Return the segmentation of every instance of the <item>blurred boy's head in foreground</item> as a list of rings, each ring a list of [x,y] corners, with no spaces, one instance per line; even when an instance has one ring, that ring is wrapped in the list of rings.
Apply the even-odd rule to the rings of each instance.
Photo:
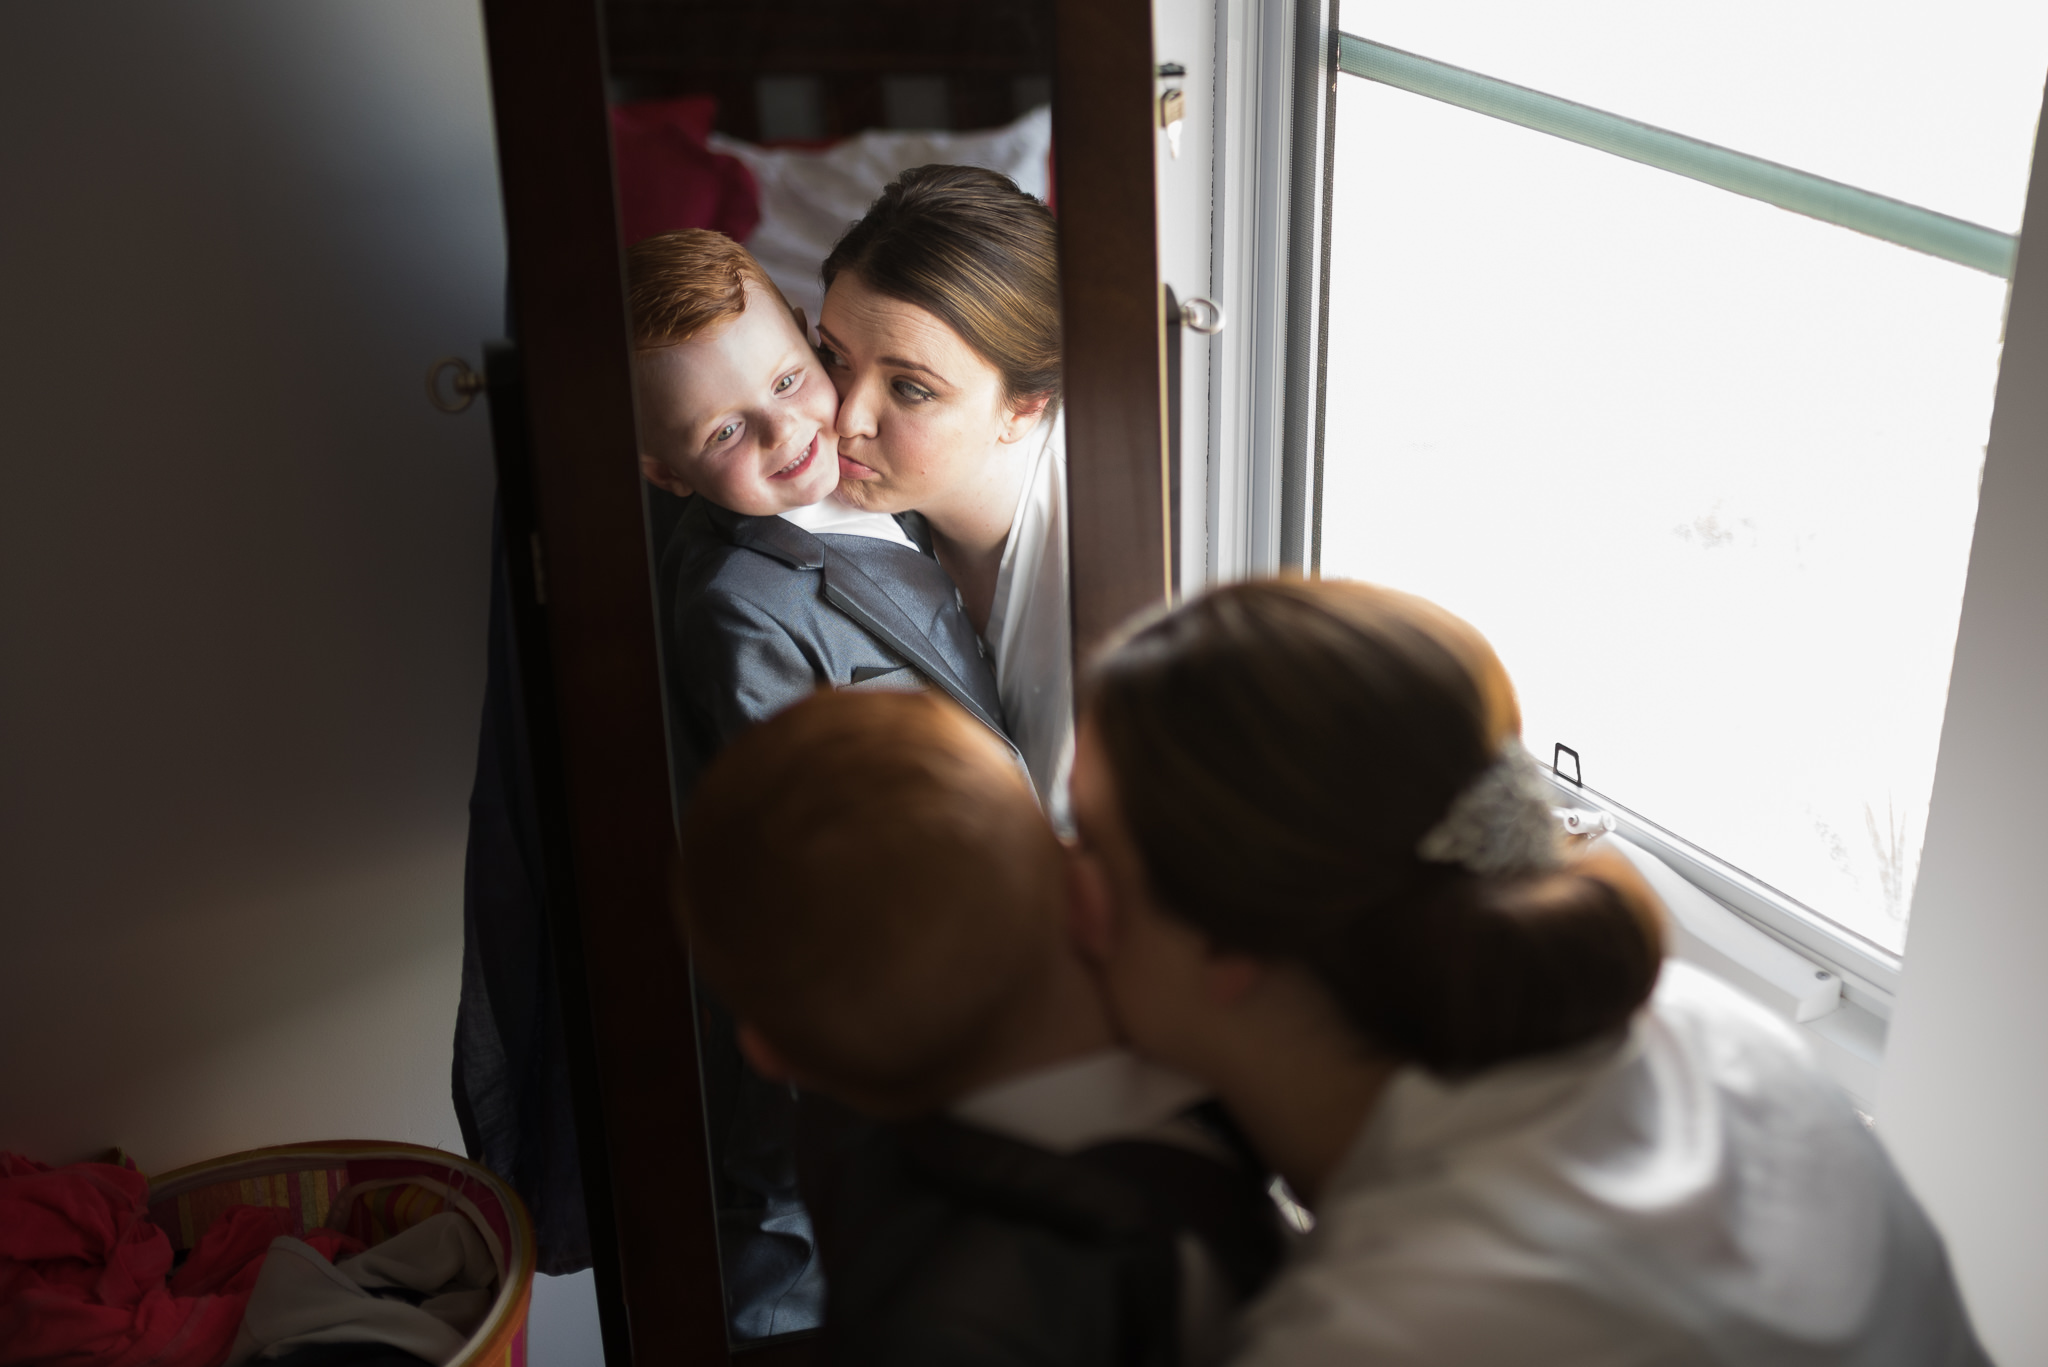
[[[1067,996],[1076,969],[1064,933],[1063,855],[1019,766],[988,729],[934,694],[841,691],[815,695],[742,736],[706,772],[683,819],[681,911],[699,971],[740,1022],[742,1047],[759,1070],[822,1091],[873,1115],[897,1119],[936,1110],[1001,1072],[1003,1061],[1026,1055],[1052,998]]]

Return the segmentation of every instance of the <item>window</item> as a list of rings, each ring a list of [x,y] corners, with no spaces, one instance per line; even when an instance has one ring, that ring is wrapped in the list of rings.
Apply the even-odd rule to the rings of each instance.
[[[1520,687],[1529,747],[1548,760],[1559,742],[1579,753],[1585,783],[1767,886],[1786,906],[1887,963],[1902,951],[1935,765],[1994,388],[2005,294],[2048,57],[2048,8],[2003,0],[1964,0],[1943,8],[1822,0],[1627,5],[1617,1],[1397,0],[1347,9],[1334,121],[1323,432],[1310,557],[1323,575],[1385,582],[1440,601],[1488,634]]]

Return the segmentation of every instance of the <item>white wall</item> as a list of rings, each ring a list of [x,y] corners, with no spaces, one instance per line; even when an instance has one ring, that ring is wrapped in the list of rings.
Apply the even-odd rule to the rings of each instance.
[[[446,1080],[459,964],[462,853],[481,692],[491,483],[486,418],[433,413],[421,390],[427,362],[501,330],[503,248],[480,20],[475,0],[69,0],[0,9],[0,687],[0,1146],[61,1162],[119,1143],[153,1172],[254,1145],[364,1135],[460,1147]]]
[[[2048,826],[2048,142],[2038,142],[2008,321],[2006,343],[1899,1006],[1891,1028],[1879,1116],[1880,1130],[1946,1236],[1987,1349],[2008,1367],[2048,1362],[2048,1300],[2040,1290],[2048,1263],[2048,1025],[2043,1005],[2048,976],[2048,886],[2040,861]]]

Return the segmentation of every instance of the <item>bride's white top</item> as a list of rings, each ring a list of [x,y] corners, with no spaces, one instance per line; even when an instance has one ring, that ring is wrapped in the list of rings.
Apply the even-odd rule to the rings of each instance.
[[[998,689],[1010,734],[1021,753],[1049,818],[1061,832],[1068,830],[1067,787],[1074,746],[1074,731],[1064,433],[1063,417],[1026,437],[1039,443],[1022,488],[1002,557],[985,638],[995,665]]]
[[[783,511],[780,516],[812,534],[822,533],[864,536],[893,542],[913,550],[918,548],[891,515],[854,509],[838,501],[836,497],[829,496],[815,504]]]
[[[1288,1268],[1248,1314],[1236,1367],[1317,1364],[1405,1365],[1656,1364],[1660,1367],[1990,1367],[1969,1325],[1940,1240],[1880,1145],[1788,1026],[1700,971],[1668,961],[1655,996],[1621,1042],[1494,1069],[1454,1085],[1409,1068],[1395,1076],[1314,1210],[1319,1222]]]

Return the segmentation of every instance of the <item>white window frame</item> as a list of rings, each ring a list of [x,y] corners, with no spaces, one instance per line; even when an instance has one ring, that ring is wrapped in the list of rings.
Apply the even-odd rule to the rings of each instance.
[[[1216,582],[1304,567],[1311,519],[1319,405],[1323,271],[1326,260],[1328,126],[1335,94],[1334,0],[1216,0],[1215,124],[1210,296],[1225,305],[1232,322],[1210,348],[1207,579]]]
[[[1286,571],[1316,572],[1320,514],[1323,382],[1335,98],[1345,53],[1333,0],[1217,0],[1211,294],[1232,312],[1232,330],[1211,349],[1206,574],[1211,582]],[[1560,805],[1606,813],[1619,836],[1654,855],[1707,900],[1842,982],[1841,1011],[1803,1025],[1859,1103],[1873,1099],[1887,1029],[1902,980],[1903,959],[1594,790],[1550,773]],[[1940,215],[1898,205],[1920,220],[1899,230],[1945,233],[1984,260],[1965,263],[2010,277],[2012,243],[1970,242]],[[1829,209],[1787,206],[1870,232],[1841,214],[1869,213],[1875,196],[1837,186],[1852,198]],[[1756,197],[1813,192],[1810,186],[1738,190]],[[2003,250],[2004,270],[1988,264]]]
[[[1903,968],[1902,957],[1843,928],[1785,894],[1591,788],[1580,786],[1545,765],[1544,770],[1560,804],[1606,814],[1614,820],[1614,832],[1653,854],[1703,893],[1790,949],[1842,979],[1844,1000],[1887,1022],[1891,1017]]]

